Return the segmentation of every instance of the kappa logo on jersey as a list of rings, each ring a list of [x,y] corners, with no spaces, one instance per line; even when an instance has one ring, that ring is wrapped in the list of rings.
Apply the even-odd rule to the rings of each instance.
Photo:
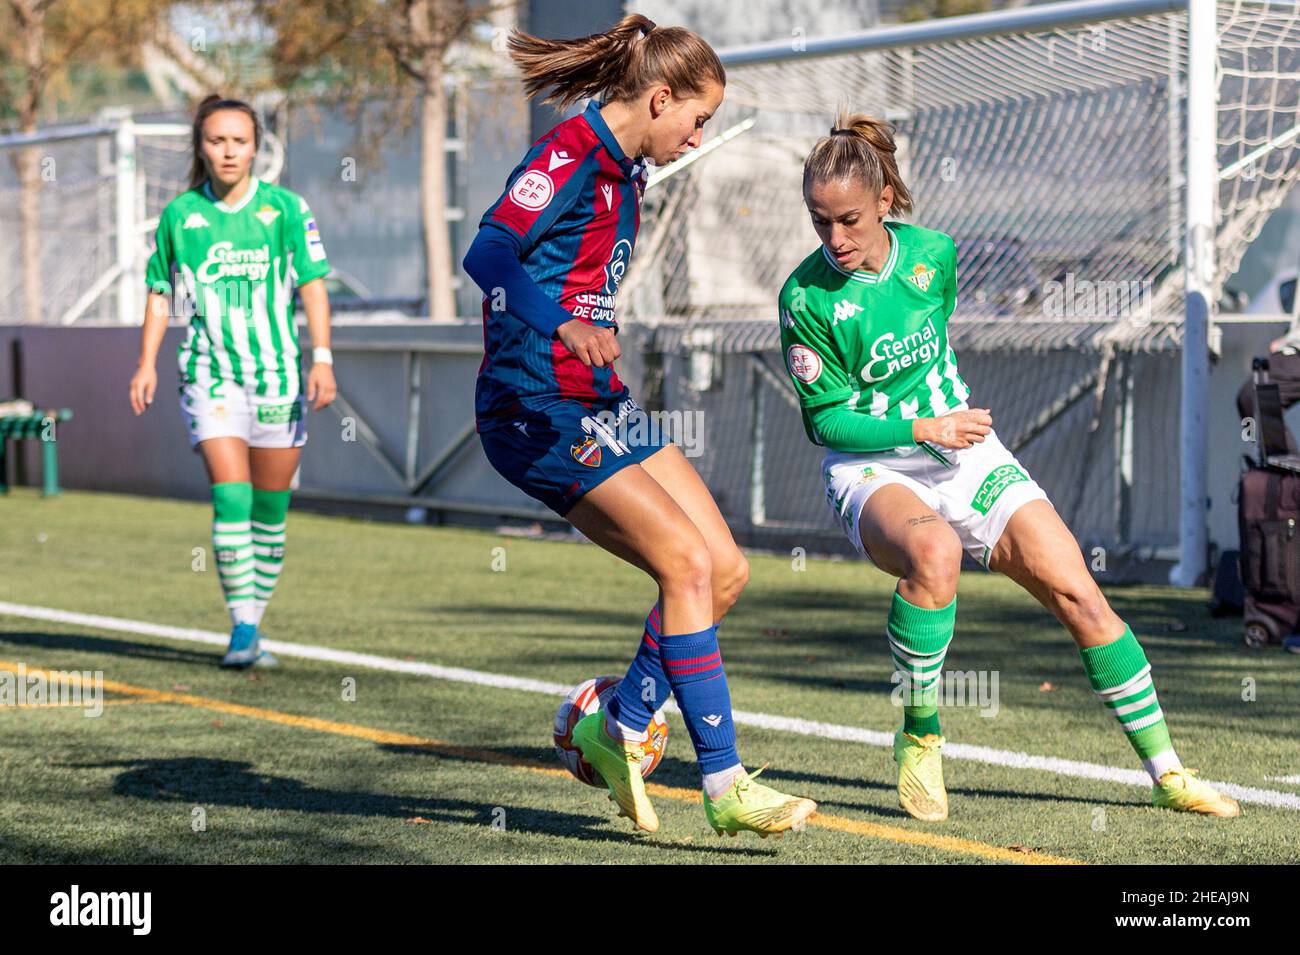
[[[603,184],[601,190],[607,205],[607,211],[612,211],[613,193],[613,186],[610,184]]]
[[[848,319],[863,311],[863,307],[851,302],[847,300],[841,300],[834,305],[834,315],[832,325],[838,324],[840,321]]]
[[[601,448],[594,437],[589,436],[584,439],[571,445],[571,453],[575,461],[583,465],[594,468],[599,467],[601,460]]]
[[[550,175],[540,170],[530,170],[520,176],[510,190],[509,195],[512,202],[530,211],[539,211],[547,206],[552,200],[555,190],[554,183]]]
[[[264,204],[255,214],[255,217],[259,219],[264,225],[269,226],[280,215],[280,211],[268,204]]]
[[[251,281],[261,281],[265,279],[271,266],[269,246],[265,245],[256,249],[236,249],[231,241],[222,241],[210,246],[204,261],[197,270],[197,278],[204,283],[212,283],[224,278],[239,278]]]
[[[928,318],[924,328],[895,340],[896,336],[891,332],[878,337],[872,344],[870,351],[873,360],[861,369],[860,376],[866,382],[871,383],[881,381],[901,370],[926,363],[938,358],[940,341],[932,319]]]
[[[620,239],[612,249],[610,259],[605,268],[606,280],[604,292],[611,295],[616,294],[620,283],[629,263],[632,252],[632,245],[628,239]]]
[[[796,324],[795,318],[792,312],[784,308],[780,308],[780,316],[782,327],[789,329],[794,329]]]
[[[567,152],[558,149],[554,149],[550,155],[548,162],[548,172],[552,172],[556,169],[575,161]]]
[[[913,267],[913,274],[908,276],[908,280],[912,282],[916,285],[923,291],[927,291],[934,275],[935,269],[926,267],[924,264],[919,263]]]
[[[806,384],[812,384],[819,378],[823,368],[820,356],[812,349],[800,344],[790,345],[786,355],[787,365],[791,374],[800,381]]]
[[[193,212],[188,216],[183,224],[182,228],[188,230],[188,229],[205,228],[210,226],[209,222],[198,212]]]

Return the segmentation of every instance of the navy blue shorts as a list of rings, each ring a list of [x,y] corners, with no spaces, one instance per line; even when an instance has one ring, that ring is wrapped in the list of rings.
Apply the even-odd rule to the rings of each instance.
[[[489,462],[508,481],[562,516],[585,494],[628,465],[639,464],[670,443],[648,415],[631,397],[623,397],[602,407],[591,408],[574,400],[559,400],[534,405],[492,421],[479,421],[480,439]]]

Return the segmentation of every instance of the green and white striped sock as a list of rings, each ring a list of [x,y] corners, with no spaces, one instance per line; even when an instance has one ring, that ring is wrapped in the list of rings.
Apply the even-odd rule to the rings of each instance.
[[[282,568],[286,535],[287,512],[291,494],[291,490],[269,490],[254,488],[252,494],[252,512],[251,527],[254,558],[256,621],[259,625],[264,611],[272,596]]]
[[[216,565],[227,608],[234,625],[257,622],[254,586],[254,557],[251,524],[253,490],[250,482],[224,482],[211,485],[214,512],[212,538]]]
[[[1151,666],[1131,629],[1127,624],[1124,633],[1111,643],[1079,650],[1085,671],[1096,695],[1118,720],[1125,734],[1154,782],[1167,771],[1181,767],[1181,763],[1174,749],[1150,674]]]
[[[904,706],[904,731],[919,738],[929,734],[941,735],[937,709],[942,666],[954,631],[956,598],[945,608],[927,609],[912,604],[895,591],[888,620],[887,633],[891,655],[902,686]]]

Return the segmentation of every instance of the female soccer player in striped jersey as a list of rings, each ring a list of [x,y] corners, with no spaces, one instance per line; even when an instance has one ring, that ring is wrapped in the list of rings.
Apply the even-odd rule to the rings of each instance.
[[[1238,816],[1239,806],[1182,767],[1172,745],[1143,650],[1130,627],[1113,612],[1085,566],[1079,547],[1046,495],[994,433],[990,409],[968,407],[969,388],[959,373],[946,331],[956,298],[955,243],[943,233],[884,218],[912,212],[911,196],[898,174],[892,130],[881,121],[859,114],[841,116],[829,136],[818,141],[804,164],[803,195],[821,246],[797,267],[779,294],[782,345],[808,437],[827,449],[822,467],[828,503],[859,554],[899,579],[887,623],[887,639],[904,691],[904,722],[894,739],[900,805],[914,818],[939,822],[949,814],[939,752],[944,742],[936,708],[941,667],[953,634],[962,551],[1020,584],[1058,618],[1074,638],[1092,688],[1120,725],[1152,779],[1154,805],[1217,816]]]
[[[298,284],[315,348],[305,394],[318,411],[334,400],[336,389],[329,346],[329,305],[322,278],[331,270],[311,211],[301,196],[252,176],[253,161],[261,140],[261,126],[255,111],[245,103],[213,95],[202,101],[193,120],[191,187],[164,208],[156,234],[156,249],[147,266],[148,296],[139,366],[129,386],[133,411],[140,416],[152,402],[157,383],[156,358],[174,302],[193,316],[179,353],[180,401],[192,448],[202,455],[211,483],[215,564],[233,625],[230,644],[221,665],[239,668],[276,662],[260,645],[259,626],[281,571],[290,491],[306,438],[299,347],[293,309],[294,282]]]
[[[641,746],[653,712],[675,695],[702,767],[705,814],[714,831],[774,833],[801,826],[816,804],[775,791],[746,773],[737,754],[729,692],[717,641],[717,626],[748,580],[747,564],[703,482],[677,447],[662,441],[613,369],[619,352],[614,298],[636,241],[646,159],[665,164],[699,145],[703,126],[721,103],[726,76],[717,55],[698,36],[682,28],[659,29],[643,16],[629,15],[608,32],[563,42],[515,33],[509,44],[530,96],[552,87],[548,100],[564,107],[586,97],[602,96],[536,141],[510,176],[502,196],[486,211],[464,267],[484,291],[485,354],[475,391],[478,429],[488,460],[505,478],[564,517],[593,542],[651,575],[659,586],[659,600],[648,616],[640,647],[609,708],[577,723],[572,740],[605,781],[622,814],[647,831],[659,828],[639,771]]]

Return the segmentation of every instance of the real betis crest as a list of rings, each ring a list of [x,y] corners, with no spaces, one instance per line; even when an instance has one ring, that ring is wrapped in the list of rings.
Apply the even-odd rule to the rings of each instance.
[[[923,291],[927,291],[934,274],[934,269],[919,263],[913,267],[913,273],[907,278],[916,285]]]
[[[269,226],[280,215],[279,211],[269,204],[265,204],[254,214],[264,225]]]

